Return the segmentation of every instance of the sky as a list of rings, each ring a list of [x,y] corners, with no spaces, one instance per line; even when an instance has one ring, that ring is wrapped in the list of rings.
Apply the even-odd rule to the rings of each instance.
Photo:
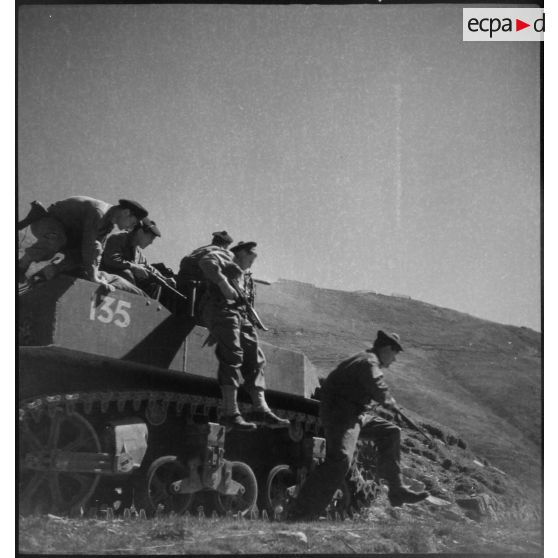
[[[253,271],[258,277],[295,279],[328,288],[404,295],[498,322],[540,329],[540,195],[541,179],[539,43],[524,42],[476,43],[462,41],[462,6],[458,5],[162,5],[22,6],[18,15],[18,209],[23,215],[34,198],[48,204],[72,195],[87,195],[113,203],[122,197],[141,201],[164,234],[145,253],[151,262],[162,261],[176,270],[181,257],[210,240],[213,231],[226,229],[236,240],[257,240],[259,256]]]

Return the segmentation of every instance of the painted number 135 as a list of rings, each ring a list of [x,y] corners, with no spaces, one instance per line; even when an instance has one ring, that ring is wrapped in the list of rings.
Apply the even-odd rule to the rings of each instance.
[[[130,323],[130,316],[126,309],[131,308],[131,303],[121,300],[106,296],[101,305],[97,307],[95,298],[92,299],[90,309],[90,320],[97,320],[103,323],[113,323],[118,326],[123,328],[128,326]],[[116,301],[116,306],[113,310],[113,306]]]

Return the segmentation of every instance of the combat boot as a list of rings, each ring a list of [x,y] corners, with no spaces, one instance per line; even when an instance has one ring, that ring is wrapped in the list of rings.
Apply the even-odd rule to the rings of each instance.
[[[252,431],[257,429],[257,425],[251,422],[247,422],[240,413],[238,413],[233,415],[223,416],[220,419],[220,424],[228,428],[239,431]]]
[[[258,410],[247,414],[247,418],[252,421],[258,425],[267,427],[272,429],[283,428],[288,428],[290,425],[290,420],[281,418],[276,415],[270,410]]]
[[[426,499],[429,495],[428,491],[415,492],[403,486],[389,488],[388,498],[392,507],[400,507],[404,504],[414,504]]]

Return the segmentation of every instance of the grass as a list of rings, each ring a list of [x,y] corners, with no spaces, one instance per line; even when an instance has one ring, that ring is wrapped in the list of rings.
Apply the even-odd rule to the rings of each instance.
[[[341,359],[368,346],[377,327],[401,333],[405,348],[397,362],[386,374],[387,380],[400,404],[416,412],[429,423],[437,422],[453,432],[445,439],[450,446],[465,446],[535,490],[540,490],[541,480],[532,472],[541,468],[541,333],[525,329],[493,323],[451,310],[412,300],[367,293],[353,293],[320,288],[292,281],[280,281],[259,291],[258,310],[264,320],[274,326],[272,331],[262,334],[262,339],[278,346],[301,350],[325,376]],[[436,434],[434,425],[430,434]]]
[[[344,521],[326,521],[293,523],[225,518],[199,518],[191,516],[175,516],[146,519],[111,520],[58,518],[54,516],[39,516],[20,518],[19,552],[24,553],[77,555],[82,554],[296,554],[332,553],[346,554],[357,553],[424,553],[541,552],[540,524],[509,519],[485,522],[438,520],[409,508],[394,512],[384,505],[375,505],[367,515]]]

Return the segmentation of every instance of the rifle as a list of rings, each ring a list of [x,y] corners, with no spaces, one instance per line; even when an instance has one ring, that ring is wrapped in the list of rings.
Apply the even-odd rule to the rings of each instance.
[[[394,410],[410,427],[414,429],[418,432],[433,446],[435,446],[434,439],[430,436],[420,427],[411,419],[404,413],[400,407],[396,406]]]
[[[256,311],[252,305],[251,305],[246,296],[236,281],[231,279],[229,282],[236,292],[238,296],[238,300],[245,306],[247,312],[248,318],[253,325],[258,328],[264,331],[269,331],[269,329],[264,325]]]
[[[181,293],[170,285],[168,283],[165,277],[159,272],[154,268],[148,264],[143,265],[145,269],[149,274],[150,276],[156,283],[169,290],[176,296],[185,301],[188,302],[188,298]]]

